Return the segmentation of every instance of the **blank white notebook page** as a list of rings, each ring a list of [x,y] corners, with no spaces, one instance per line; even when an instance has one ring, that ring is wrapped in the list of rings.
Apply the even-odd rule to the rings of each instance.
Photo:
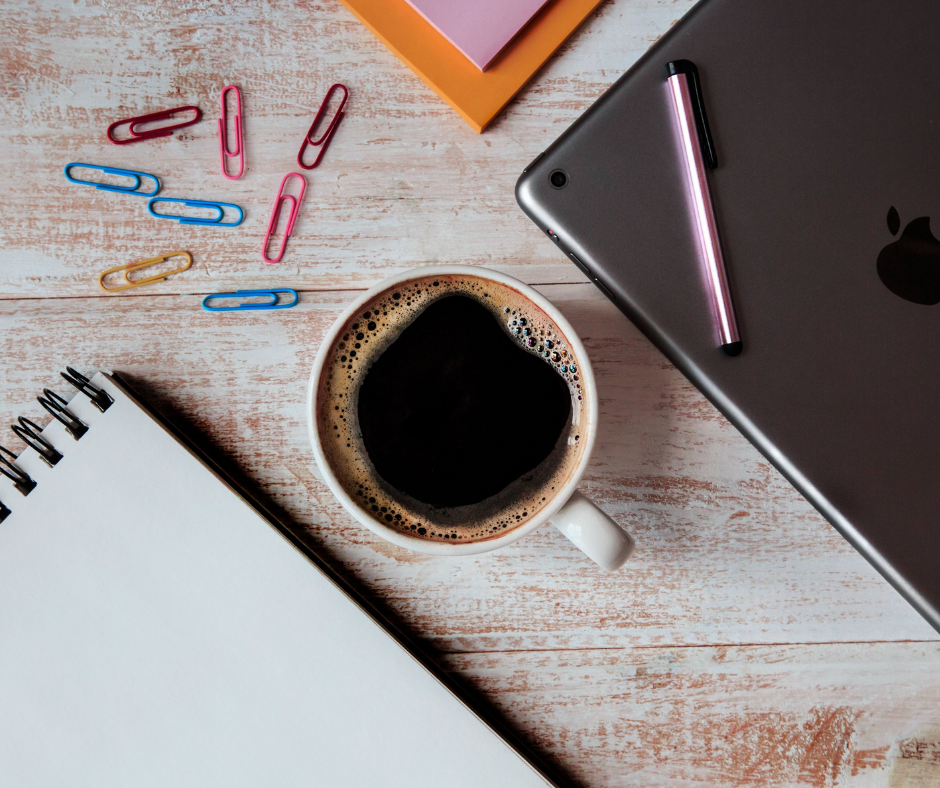
[[[3,480],[0,497],[13,512],[0,526],[0,785],[14,786],[121,788],[239,786],[409,787],[546,786],[539,774],[350,600],[280,534],[103,374],[91,381],[111,394],[115,403],[102,415],[83,394],[75,395],[69,407],[90,429],[76,442],[55,421],[42,433],[65,456],[53,469],[46,468],[30,448],[18,462],[38,483],[25,498]]]

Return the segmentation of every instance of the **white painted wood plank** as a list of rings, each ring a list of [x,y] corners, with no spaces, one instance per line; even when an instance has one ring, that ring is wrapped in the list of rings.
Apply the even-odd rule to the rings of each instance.
[[[409,553],[382,541],[348,517],[319,480],[307,440],[304,403],[307,378],[320,339],[352,292],[304,293],[300,307],[275,313],[210,314],[200,310],[197,296],[179,297],[10,300],[0,303],[0,331],[6,351],[0,389],[0,425],[22,413],[44,423],[48,420],[33,398],[47,385],[62,387],[56,372],[71,363],[81,369],[112,368],[130,373],[161,404],[171,408],[204,433],[284,508],[290,518],[441,650],[458,651],[615,647],[643,645],[809,642],[937,639],[937,635],[865,562],[649,344],[615,308],[589,285],[543,286],[584,339],[595,368],[600,393],[602,427],[596,453],[581,488],[636,536],[636,555],[620,573],[604,574],[549,526],[501,552],[473,558],[447,560]],[[6,445],[16,441],[4,428]]]
[[[940,782],[940,648],[937,644],[836,644],[808,646],[662,649],[656,648],[538,653],[451,655],[444,660],[448,667],[477,687],[579,784],[596,788],[633,787],[743,788],[747,786],[804,786],[808,788],[935,788]]]
[[[338,3],[244,3],[223,5],[201,0],[177,4],[39,2],[0,2],[0,157],[6,162],[0,183],[0,297],[96,296],[99,271],[175,249],[189,249],[197,260],[193,270],[152,288],[156,292],[211,292],[276,282],[315,289],[364,287],[394,272],[429,263],[482,263],[530,282],[584,281],[581,275],[516,207],[512,188],[523,167],[553,140],[694,3],[689,0],[619,0],[602,5],[488,131],[478,136]],[[321,99],[332,82],[341,80],[352,90],[346,116],[322,165],[310,173],[307,196],[284,262],[273,268],[261,262],[260,248],[276,190],[283,174],[296,169],[295,156]],[[149,217],[145,200],[69,184],[61,173],[71,160],[153,172],[164,180],[161,195],[233,202],[245,207],[247,219],[236,229],[185,226]],[[115,147],[105,140],[105,128],[115,120],[188,103],[201,106],[205,120],[168,138]],[[232,82],[243,90],[248,171],[240,181],[226,181],[220,173],[216,121],[221,87]]]

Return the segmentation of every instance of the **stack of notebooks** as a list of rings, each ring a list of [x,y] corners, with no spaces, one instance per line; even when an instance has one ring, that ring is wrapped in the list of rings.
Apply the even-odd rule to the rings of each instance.
[[[418,76],[446,101],[479,133],[486,127],[598,4],[600,0],[393,0],[341,0],[345,6]]]

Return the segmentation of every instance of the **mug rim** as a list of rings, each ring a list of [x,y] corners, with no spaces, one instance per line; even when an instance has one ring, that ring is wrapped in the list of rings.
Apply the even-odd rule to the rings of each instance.
[[[432,555],[475,555],[499,549],[517,541],[547,522],[568,500],[577,487],[587,467],[596,439],[599,408],[593,370],[583,344],[571,325],[556,306],[530,286],[507,274],[480,266],[458,265],[432,265],[407,270],[381,281],[353,300],[334,321],[322,340],[314,361],[308,385],[307,406],[308,434],[319,471],[330,490],[346,510],[360,523],[379,536],[401,547]],[[334,473],[324,454],[316,424],[318,382],[329,353],[342,327],[364,304],[393,287],[419,278],[447,275],[475,276],[510,287],[544,311],[564,335],[578,362],[582,390],[586,399],[586,428],[581,434],[585,441],[580,459],[566,482],[540,512],[522,524],[501,535],[475,542],[439,542],[408,535],[378,522],[348,494]]]

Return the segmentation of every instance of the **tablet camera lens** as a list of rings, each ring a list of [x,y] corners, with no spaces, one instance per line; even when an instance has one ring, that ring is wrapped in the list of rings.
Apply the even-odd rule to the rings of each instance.
[[[554,188],[559,189],[563,188],[567,185],[568,178],[567,174],[561,170],[555,170],[550,174],[549,179],[550,183]]]

